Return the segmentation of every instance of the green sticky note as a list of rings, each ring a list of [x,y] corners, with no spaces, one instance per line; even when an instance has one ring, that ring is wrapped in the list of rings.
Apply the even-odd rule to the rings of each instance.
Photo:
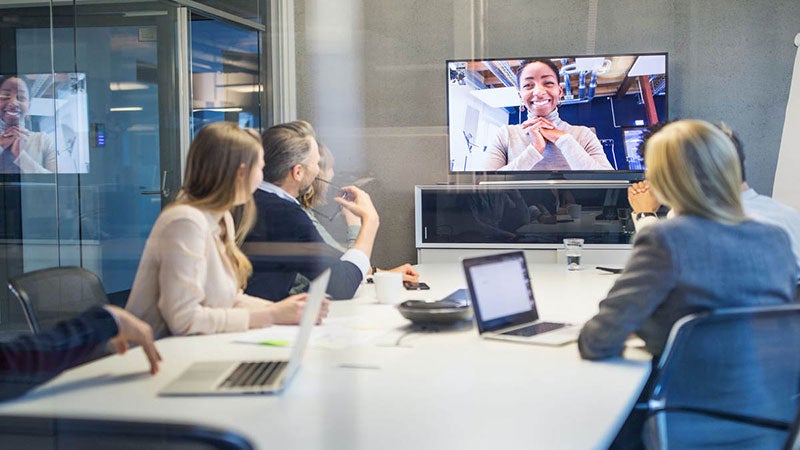
[[[285,340],[267,340],[259,342],[260,345],[265,345],[282,347],[289,346],[291,345],[291,341]]]

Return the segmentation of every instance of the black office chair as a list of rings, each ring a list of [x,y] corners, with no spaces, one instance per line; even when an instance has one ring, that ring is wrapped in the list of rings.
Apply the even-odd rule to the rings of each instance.
[[[800,450],[800,411],[796,416],[795,420],[789,432],[789,436],[787,439],[783,450]]]
[[[54,267],[30,272],[19,275],[10,279],[8,285],[10,290],[20,302],[32,332],[37,334],[54,326],[59,322],[74,317],[92,306],[108,304],[108,300],[101,282],[97,276],[90,271],[80,267]]]
[[[197,425],[127,421],[99,419],[20,416],[0,416],[0,449],[52,450],[139,450],[143,449],[174,450],[251,450],[255,447],[245,438],[233,432]]]
[[[648,449],[683,449],[700,447],[727,448],[757,448],[792,449],[796,438],[796,423],[800,398],[800,303],[788,305],[725,309],[687,316],[677,322],[673,328],[657,370],[655,387],[647,404],[648,414],[643,437]]]

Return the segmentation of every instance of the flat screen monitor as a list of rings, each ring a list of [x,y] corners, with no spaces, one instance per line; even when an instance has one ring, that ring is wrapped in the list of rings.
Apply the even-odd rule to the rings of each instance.
[[[520,175],[530,179],[579,178],[585,174],[602,174],[614,179],[640,179],[644,168],[638,153],[627,151],[625,130],[640,129],[667,120],[667,53],[615,54],[447,61],[448,160],[450,174],[465,173]]]
[[[86,75],[82,73],[45,73],[41,74],[24,74],[0,75],[0,154],[0,173],[9,174],[88,173],[90,140],[86,83]]]
[[[625,156],[628,166],[630,170],[645,170],[643,159],[639,149],[644,139],[644,135],[647,131],[647,126],[627,126],[622,128]]]

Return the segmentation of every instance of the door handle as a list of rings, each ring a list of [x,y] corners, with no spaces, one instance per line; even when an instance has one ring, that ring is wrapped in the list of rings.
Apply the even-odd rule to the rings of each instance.
[[[140,194],[143,195],[161,195],[166,198],[170,195],[170,190],[166,186],[166,182],[168,173],[165,169],[162,174],[161,183],[161,190],[141,191]]]
[[[168,171],[164,170],[162,174],[161,185],[161,193],[164,198],[168,198],[170,194],[170,190],[166,187]]]

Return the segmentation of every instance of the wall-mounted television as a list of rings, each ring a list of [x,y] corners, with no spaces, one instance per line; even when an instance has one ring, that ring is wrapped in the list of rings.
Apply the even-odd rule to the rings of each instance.
[[[507,58],[447,61],[448,158],[450,174],[466,173],[518,175],[531,179],[556,178],[579,178],[587,173],[615,179],[640,178],[644,169],[641,158],[629,142],[634,131],[667,120],[667,53],[649,53],[645,54],[614,54]]]
[[[7,174],[88,173],[90,141],[85,73],[44,73],[40,74],[12,74],[0,75],[0,173]]]

